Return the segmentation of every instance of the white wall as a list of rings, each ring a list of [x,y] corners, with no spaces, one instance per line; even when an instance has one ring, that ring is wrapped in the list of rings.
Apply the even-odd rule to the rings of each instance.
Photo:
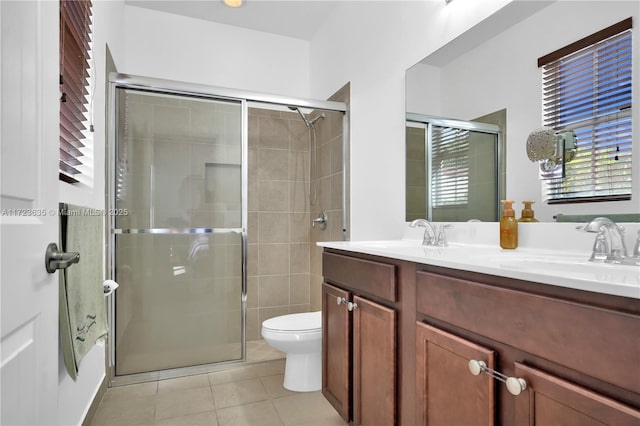
[[[106,106],[105,93],[105,66],[106,44],[108,44],[117,65],[122,54],[123,40],[119,26],[123,18],[124,2],[114,0],[93,0],[93,56],[96,61],[92,64],[96,73],[94,104],[94,134],[92,160],[89,165],[92,170],[93,180],[87,184],[71,185],[60,181],[59,197],[60,201],[99,209],[104,209],[105,179],[105,110]],[[105,349],[95,345],[81,361],[77,380],[73,381],[64,367],[62,351],[59,350],[58,425],[77,425],[81,424],[105,376]]]
[[[119,70],[125,73],[299,97],[325,99],[350,80],[351,87],[351,234],[354,239],[400,237],[400,225],[404,220],[404,102],[405,70],[428,54],[509,2],[504,0],[483,1],[457,0],[446,6],[443,1],[377,1],[340,3],[322,28],[310,43],[303,41],[129,6],[125,6],[126,67]]]
[[[123,73],[261,92],[300,97],[309,97],[309,49],[308,42],[296,39],[155,11],[127,5],[125,9],[124,36],[126,43],[125,59],[126,67],[118,70]]]
[[[633,145],[634,155],[632,200],[618,202],[547,205],[542,199],[542,186],[538,176],[538,164],[529,161],[525,151],[526,140],[530,131],[542,125],[541,72],[537,65],[537,58],[631,16],[636,24],[640,21],[640,3],[628,1],[560,1],[552,4],[505,31],[440,68],[441,76],[436,85],[447,94],[441,98],[439,109],[425,109],[420,112],[464,119],[471,119],[503,108],[507,108],[507,198],[517,200],[517,206],[521,206],[520,201],[530,199],[536,201],[534,208],[538,219],[550,221],[556,213],[579,214],[637,213],[640,194],[640,154],[640,129],[634,125]],[[640,59],[636,54],[634,60],[634,104],[639,105]],[[433,84],[422,84],[422,93],[428,93]],[[634,31],[634,46],[639,44],[638,32]],[[414,88],[420,83],[417,76],[412,83]]]
[[[347,82],[351,81],[351,236],[354,240],[401,237],[401,226],[405,218],[404,164],[405,138],[405,70],[436,49],[505,5],[509,1],[493,1],[455,0],[447,5],[442,1],[345,2],[339,5],[331,17],[311,42],[311,95],[318,99],[332,93]]]

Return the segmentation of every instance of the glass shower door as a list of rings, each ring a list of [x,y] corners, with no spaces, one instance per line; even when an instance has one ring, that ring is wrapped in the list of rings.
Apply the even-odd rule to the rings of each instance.
[[[115,91],[116,119],[115,167],[112,202],[117,214],[113,219],[113,274],[120,286],[115,297],[115,376],[179,368],[242,359],[244,352],[243,259],[244,241],[243,171],[242,124],[243,104],[239,101],[203,98],[117,87]]]

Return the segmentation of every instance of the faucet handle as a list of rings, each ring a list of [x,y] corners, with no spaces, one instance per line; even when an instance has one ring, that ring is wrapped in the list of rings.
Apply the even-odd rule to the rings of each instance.
[[[592,252],[591,256],[589,260],[592,262],[604,262],[607,258],[609,254],[609,248],[606,240],[605,229],[601,228],[597,235],[594,243]]]
[[[450,229],[454,226],[450,224],[445,224],[447,225],[440,225],[436,241],[437,246],[445,247],[448,246],[447,238],[446,233],[446,229]]]
[[[640,258],[640,231],[639,229],[637,233],[638,235],[632,254],[632,257],[636,258]]]

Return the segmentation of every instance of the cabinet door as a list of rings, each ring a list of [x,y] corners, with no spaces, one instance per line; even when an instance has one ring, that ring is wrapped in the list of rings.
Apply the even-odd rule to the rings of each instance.
[[[357,307],[353,311],[353,348],[354,370],[353,384],[354,388],[354,425],[395,425],[396,415],[396,311],[357,296],[352,299]]]
[[[628,425],[640,426],[640,411],[544,372],[515,362],[515,376],[526,379],[528,390],[528,399],[525,394],[516,399],[515,416],[515,424],[519,426],[534,426],[553,425],[574,426],[609,425],[623,426]]]
[[[494,379],[485,373],[475,376],[470,373],[467,363],[472,359],[485,362],[488,368],[494,369],[495,359],[494,352],[464,339],[418,321],[416,333],[417,344],[416,363],[416,417],[418,425],[440,426],[463,425],[493,425],[495,420],[495,398]]]
[[[350,356],[349,332],[350,328],[349,318],[350,314],[345,305],[339,305],[335,302],[340,298],[349,299],[349,292],[336,288],[323,282],[322,292],[323,332],[322,355],[322,392],[325,397],[337,411],[345,421],[349,421],[350,408],[349,393]]]

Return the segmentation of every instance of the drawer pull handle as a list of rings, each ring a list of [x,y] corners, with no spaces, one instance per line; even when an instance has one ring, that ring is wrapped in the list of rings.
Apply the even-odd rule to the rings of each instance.
[[[511,394],[516,396],[518,395],[527,388],[527,384],[525,380],[521,378],[511,377],[505,375],[488,367],[484,361],[470,360],[468,364],[469,371],[476,376],[484,372],[486,374],[504,383]]]
[[[348,311],[352,311],[356,309],[358,307],[356,303],[350,302],[346,299],[342,297],[337,297],[337,299],[336,301],[338,306],[342,305],[346,305]]]

